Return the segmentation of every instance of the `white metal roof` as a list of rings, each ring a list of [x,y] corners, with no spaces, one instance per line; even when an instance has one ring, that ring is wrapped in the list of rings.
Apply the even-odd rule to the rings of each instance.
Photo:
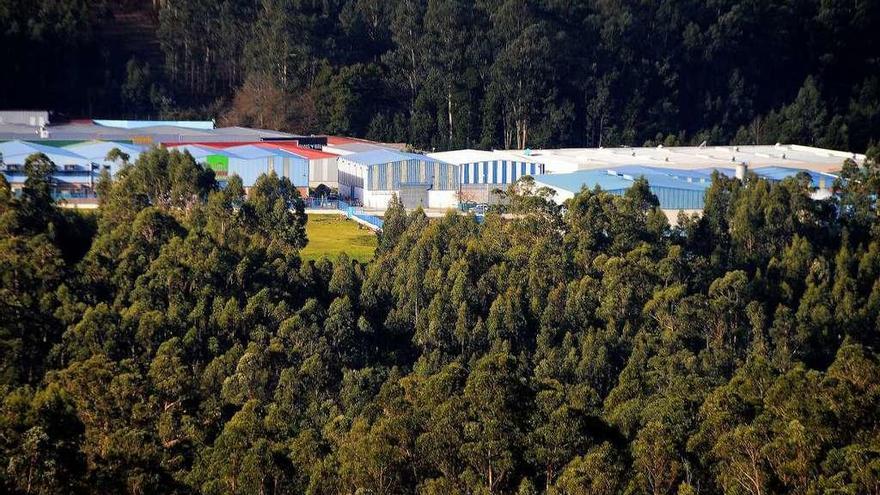
[[[429,153],[426,155],[432,158],[454,164],[463,164],[503,160],[510,161],[536,163],[544,163],[535,156],[529,156],[522,154],[496,150],[490,151],[470,149],[457,150]]]
[[[863,164],[865,156],[860,154],[796,145],[743,145],[736,146],[670,147],[643,147],[552,149],[535,150],[530,153],[532,157],[545,163],[551,172],[558,168],[566,171],[574,167],[579,170],[607,168],[616,165],[638,165],[684,169],[700,169],[710,167],[732,167],[743,162],[753,168],[776,166],[826,172],[839,170],[845,160],[849,158]]]

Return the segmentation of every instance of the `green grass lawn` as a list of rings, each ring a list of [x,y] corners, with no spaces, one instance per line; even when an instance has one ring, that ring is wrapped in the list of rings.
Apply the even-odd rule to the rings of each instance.
[[[318,215],[309,215],[306,230],[308,238],[308,245],[301,251],[301,256],[304,261],[321,259],[322,255],[334,260],[340,253],[345,252],[350,258],[365,262],[371,259],[377,244],[376,234],[371,230],[341,216],[328,214]]]

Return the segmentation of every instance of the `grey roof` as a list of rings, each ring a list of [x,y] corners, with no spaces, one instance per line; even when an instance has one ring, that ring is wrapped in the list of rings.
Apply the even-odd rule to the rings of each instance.
[[[92,123],[74,122],[47,126],[48,140],[115,140],[120,141],[149,139],[155,143],[191,141],[253,141],[265,137],[294,137],[293,135],[276,131],[238,127],[232,127],[212,129],[198,129],[169,125],[157,125],[135,128],[127,128],[103,126]],[[0,124],[0,140],[9,140],[20,139],[32,141],[40,141],[39,128],[20,124]]]

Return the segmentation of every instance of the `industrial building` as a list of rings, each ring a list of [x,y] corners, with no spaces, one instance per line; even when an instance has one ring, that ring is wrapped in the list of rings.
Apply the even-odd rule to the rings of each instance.
[[[554,200],[561,203],[571,198],[584,188],[589,189],[599,188],[612,194],[623,194],[632,184],[635,179],[643,177],[647,180],[651,191],[658,197],[661,210],[701,210],[704,206],[705,190],[711,186],[713,171],[732,177],[743,178],[748,169],[743,163],[736,168],[720,167],[716,168],[684,169],[653,167],[638,165],[615,166],[603,169],[587,169],[566,173],[541,175],[536,177],[536,186],[549,188],[556,192]],[[801,169],[780,167],[762,167],[750,171],[760,178],[775,182],[804,173],[810,177],[812,185],[816,190],[812,196],[817,199],[829,196],[836,176],[832,174]]]
[[[308,160],[302,157],[275,147],[266,145],[244,145],[226,148],[222,151],[228,154],[228,175],[238,175],[241,179],[246,191],[250,189],[261,175],[274,171],[278,176],[288,178],[304,198],[308,196],[309,178]]]
[[[322,185],[335,190],[338,186],[338,177],[337,161],[338,155],[321,151],[310,147],[304,146],[297,141],[286,141],[270,140],[268,141],[240,143],[230,142],[205,143],[211,148],[227,149],[236,146],[241,146],[247,144],[280,149],[298,156],[308,161],[309,188],[314,188]]]
[[[116,174],[122,162],[105,160],[110,149],[119,148],[133,163],[148,146],[160,145],[189,152],[197,161],[214,170],[221,184],[231,173],[239,176],[248,190],[262,174],[272,171],[291,180],[304,196],[320,186],[338,190],[341,197],[371,208],[384,209],[395,192],[407,207],[451,208],[462,202],[494,202],[493,191],[501,189],[527,175],[535,177],[537,184],[555,190],[557,202],[572,197],[583,188],[599,187],[613,194],[621,194],[639,177],[645,177],[665,210],[700,210],[713,173],[739,177],[745,169],[771,182],[804,173],[809,175],[817,199],[833,194],[834,174],[847,158],[863,164],[866,156],[852,153],[795,145],[585,148],[487,151],[468,149],[425,154],[404,153],[405,145],[336,136],[304,136],[275,131],[237,127],[217,128],[213,121],[177,121],[75,120],[62,123],[51,122],[53,115],[43,111],[0,111],[0,151],[3,161],[2,172],[15,190],[23,185],[23,161],[33,153],[44,153],[57,165],[58,196],[94,200],[94,185],[103,170]]]
[[[544,164],[519,155],[497,151],[487,151],[466,149],[445,152],[431,153],[426,156],[439,160],[458,165],[459,169],[460,197],[461,201],[470,201],[483,203],[494,202],[493,190],[504,189],[522,177],[528,175],[534,176],[544,173]]]
[[[237,127],[216,127],[214,121],[160,121],[81,119],[64,122],[50,122],[51,117],[48,111],[0,111],[0,140],[55,141],[85,141],[94,140],[126,142],[143,145],[156,145],[164,143],[221,142],[247,142],[277,140],[302,141],[303,145],[320,147],[326,143],[326,138],[322,136],[301,136],[272,130]]]
[[[196,162],[200,163],[214,171],[216,179],[220,182],[227,180],[229,172],[229,160],[233,155],[222,149],[200,144],[186,144],[182,145],[171,145],[167,146],[169,150],[175,150],[183,152],[188,152]]]
[[[308,175],[309,187],[314,189],[322,185],[332,189],[337,189],[339,185],[338,180],[338,155],[333,154],[308,148],[298,145],[283,143],[267,143],[267,145],[275,146],[280,149],[301,157],[308,161]]]
[[[850,159],[863,163],[865,156],[859,154],[804,146],[776,144],[768,145],[662,147],[581,148],[536,150],[528,152],[516,151],[510,152],[545,164],[545,173],[565,173],[579,170],[604,169],[624,165],[638,165],[685,170],[702,169],[733,169],[739,164],[745,164],[751,169],[773,166],[819,172],[833,172],[839,170],[844,160]]]
[[[697,210],[703,208],[705,190],[710,186],[711,182],[696,181],[692,182],[682,178],[660,174],[630,174],[625,171],[603,170],[581,170],[575,172],[559,174],[547,174],[536,177],[536,187],[548,187],[556,192],[555,201],[562,202],[572,198],[584,188],[591,190],[597,188],[614,195],[623,195],[632,185],[636,178],[644,176],[648,181],[650,189],[659,199],[661,209],[674,210]]]
[[[100,171],[105,165],[102,157],[100,161],[94,161],[73,151],[58,147],[53,147],[17,140],[0,142],[0,161],[3,165],[2,173],[10,185],[13,191],[18,191],[23,187],[26,177],[23,166],[30,155],[41,153],[47,156],[57,167],[53,177],[56,183],[56,193],[57,197],[73,198],[90,196],[100,175]]]
[[[102,170],[107,170],[111,175],[115,175],[122,163],[118,160],[111,161],[105,160],[108,154],[112,149],[117,149],[128,156],[128,163],[134,163],[145,149],[145,147],[131,144],[108,141],[88,141],[77,143],[64,146],[65,149],[83,157],[100,166]]]
[[[459,175],[458,166],[422,155],[383,149],[341,156],[338,163],[339,175],[339,193],[341,197],[370,208],[385,209],[390,202],[392,195],[397,194],[407,208],[414,208],[420,206],[432,208],[454,208],[458,205]]]

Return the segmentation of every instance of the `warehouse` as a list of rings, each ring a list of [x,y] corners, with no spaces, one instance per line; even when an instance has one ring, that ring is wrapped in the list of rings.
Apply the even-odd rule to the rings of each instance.
[[[228,154],[228,175],[237,175],[241,178],[246,191],[255,184],[259,176],[273,171],[280,177],[287,177],[304,198],[308,196],[309,178],[308,161],[304,158],[297,155],[269,145],[246,145],[217,150]]]
[[[183,143],[198,142],[245,142],[278,139],[296,140],[299,136],[277,131],[239,127],[216,128],[213,121],[156,121],[81,119],[61,123],[49,122],[49,112],[26,112],[0,112],[0,140],[35,140],[48,141],[52,140],[71,141],[94,140],[122,141],[146,145],[179,142]],[[306,140],[313,140],[315,137],[302,137]]]
[[[339,193],[341,197],[371,208],[386,209],[393,194],[397,194],[407,208],[414,208],[420,206],[434,208],[454,208],[458,203],[459,170],[458,166],[421,155],[387,150],[376,150],[339,157]]]
[[[323,185],[331,189],[338,189],[337,155],[325,152],[301,145],[295,141],[265,141],[244,143],[225,142],[190,143],[183,145],[168,145],[173,147],[188,146],[198,146],[202,148],[208,147],[213,148],[226,149],[238,146],[255,145],[283,150],[308,161],[309,188],[316,188]],[[211,166],[217,171],[217,167]],[[225,177],[225,168],[223,174]]]
[[[226,180],[228,176],[229,166],[229,160],[233,155],[221,149],[211,146],[196,144],[188,144],[184,145],[174,145],[167,147],[171,150],[186,151],[198,162],[213,170],[214,170],[216,179],[222,182]]]
[[[503,189],[525,175],[535,176],[544,173],[544,164],[526,158],[526,157],[498,151],[487,151],[467,149],[444,152],[432,153],[427,155],[438,160],[458,165],[459,169],[460,197],[462,201],[487,202],[494,202],[495,198],[493,191],[497,189]]]
[[[337,155],[293,144],[268,142],[264,146],[272,146],[306,159],[308,162],[309,187],[313,189],[323,185],[331,189],[338,189],[338,172]]]
[[[779,167],[825,173],[840,170],[845,159],[851,159],[859,163],[864,163],[866,155],[805,146],[776,144],[770,145],[663,147],[584,148],[535,150],[528,153],[535,160],[546,164],[546,173],[565,173],[577,170],[604,169],[627,165],[636,165],[683,170],[723,169],[731,173],[737,165],[745,164],[752,170],[768,167]]]
[[[87,141],[66,146],[63,148],[86,158],[92,162],[100,166],[101,169],[106,170],[113,176],[122,164],[119,160],[113,161],[106,160],[107,155],[111,150],[116,149],[129,156],[128,163],[134,163],[145,149],[144,147],[130,144],[107,141]]]
[[[91,195],[99,176],[98,166],[93,164],[91,160],[69,150],[21,141],[16,140],[0,143],[0,158],[3,164],[3,173],[14,191],[20,190],[26,179],[24,165],[27,158],[36,153],[42,153],[57,166],[53,177],[56,182],[56,196],[60,198],[77,198]]]
[[[189,152],[197,162],[202,163],[214,171],[219,182],[225,182],[230,175],[238,175],[241,179],[246,191],[250,189],[261,175],[273,171],[281,177],[287,177],[305,198],[308,194],[308,161],[303,157],[281,149],[273,144],[251,144],[221,148],[200,144],[186,144],[184,145],[170,145],[169,149]]]
[[[630,170],[620,168],[604,170],[583,170],[571,173],[542,175],[535,178],[536,186],[549,188],[556,192],[555,200],[560,203],[572,198],[584,188],[592,190],[597,187],[612,194],[623,195],[638,177],[643,177],[648,181],[650,189],[658,198],[662,210],[698,210],[703,208],[705,191],[711,184],[711,180],[705,180],[703,175],[695,174],[689,176],[652,172],[648,170]]]

